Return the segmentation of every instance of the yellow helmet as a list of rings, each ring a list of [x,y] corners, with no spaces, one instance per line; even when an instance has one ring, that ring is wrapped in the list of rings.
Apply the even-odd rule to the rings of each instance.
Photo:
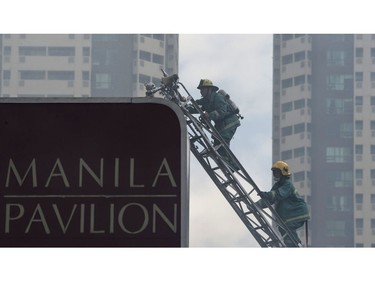
[[[282,161],[278,161],[276,162],[272,165],[271,171],[272,170],[277,169],[281,171],[282,175],[286,176],[290,176],[291,175],[288,164],[286,162]]]
[[[208,79],[201,79],[199,84],[197,88],[200,89],[204,87],[211,87],[215,88],[215,90],[216,92],[219,88],[218,87],[213,85],[212,81]]]

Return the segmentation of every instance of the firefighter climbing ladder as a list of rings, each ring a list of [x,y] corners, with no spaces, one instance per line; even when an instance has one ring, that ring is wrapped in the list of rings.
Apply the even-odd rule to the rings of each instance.
[[[157,93],[177,104],[182,109],[187,125],[191,151],[237,214],[242,221],[261,247],[286,247],[280,234],[274,227],[282,228],[291,239],[296,247],[301,247],[301,242],[292,236],[290,231],[282,220],[278,215],[270,204],[266,202],[268,208],[263,210],[258,207],[252,197],[260,192],[258,187],[226,144],[220,135],[209,120],[199,116],[203,116],[203,112],[183,84],[179,82],[176,74],[169,76],[163,71],[164,76],[162,79],[160,87],[156,87],[152,84],[146,84],[146,95],[152,97]],[[221,156],[217,151],[220,147],[224,148],[228,157]],[[198,118],[189,112],[189,108],[193,107],[198,112]],[[183,97],[178,90],[180,86],[186,91],[187,98]],[[212,143],[212,138],[219,140],[219,145],[214,147]]]

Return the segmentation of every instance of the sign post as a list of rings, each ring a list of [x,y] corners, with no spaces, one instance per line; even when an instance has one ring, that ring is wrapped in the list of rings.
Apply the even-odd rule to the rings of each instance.
[[[189,151],[185,121],[182,113],[176,105],[163,99],[131,98],[119,99],[4,99],[0,104],[0,247],[188,247],[188,167]]]

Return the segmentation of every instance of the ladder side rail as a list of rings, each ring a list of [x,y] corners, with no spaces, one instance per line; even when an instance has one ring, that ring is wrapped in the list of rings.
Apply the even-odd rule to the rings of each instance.
[[[231,160],[235,160],[235,162],[239,164],[240,170],[243,172],[244,176],[243,178],[249,182],[259,195],[260,190],[259,188],[238,160],[216,129],[208,119],[202,118],[201,123],[204,123],[204,127],[217,139],[218,139],[220,143],[226,151],[229,156]],[[270,203],[266,200],[264,200],[267,207],[271,212],[274,217],[273,222],[279,227],[283,229],[293,242],[297,246],[301,245],[299,239],[296,239],[289,229]],[[186,93],[188,94],[190,102],[199,113],[200,115],[204,114],[200,107],[181,82],[177,83],[182,86]],[[182,107],[184,114],[189,116],[190,119],[194,118],[190,112],[184,107]]]
[[[219,140],[226,152],[230,157],[230,158],[233,162],[234,159],[235,164],[239,167],[241,172],[243,173],[242,177],[255,187],[255,188],[258,194],[260,191],[253,180],[250,176],[246,171],[240,162],[230,149],[219,133],[217,131],[213,124],[208,120],[204,118],[200,118],[202,119],[201,121],[208,129],[215,138]],[[182,86],[184,90],[187,94],[189,98],[188,99],[200,115],[201,116],[203,116],[203,112],[200,107],[192,96],[181,82],[177,83]],[[187,107],[182,107],[184,114],[192,114],[185,108]],[[236,172],[239,173],[239,171]]]
[[[202,116],[203,112],[190,94],[182,83],[177,82],[178,78],[176,74],[169,77],[166,85],[163,85],[156,90],[153,90],[153,93],[160,91],[162,95],[166,98],[172,101],[178,105],[184,112],[184,116],[185,115],[192,116],[186,108],[187,103],[190,102],[196,109],[198,113]],[[248,181],[253,187],[257,189],[257,193],[259,193],[259,189],[243,167],[242,166],[221,137],[213,126],[211,122],[202,118],[203,127],[200,129],[204,128],[213,136],[218,139],[228,153],[228,154],[232,156],[233,160],[237,161]],[[178,90],[178,85],[182,85],[185,91],[188,95],[189,100],[186,102],[181,102],[181,95]],[[275,218],[278,219],[277,213],[273,210],[271,205],[266,201],[266,206],[268,203],[270,211],[277,217]],[[294,237],[290,235],[290,231],[285,225],[285,228],[283,227],[287,234],[293,239]],[[257,215],[262,212],[255,212],[259,209],[255,206],[253,214]],[[208,168],[204,165],[202,165],[209,174],[210,168]],[[222,191],[220,182],[216,184],[219,188]],[[211,152],[213,149],[212,145],[208,145],[207,149],[211,148]],[[237,205],[233,205],[231,200],[227,201],[233,206],[237,207]],[[242,212],[237,213],[242,220]],[[283,221],[281,219],[278,225],[283,225]],[[211,176],[213,180],[216,178]],[[267,221],[265,225],[268,225]],[[206,162],[203,161],[201,164]],[[270,229],[273,231],[271,226]],[[200,156],[198,160],[200,161]],[[226,195],[225,193],[226,198],[228,199]],[[246,197],[248,197],[246,193]],[[247,200],[251,202],[251,200]],[[237,212],[236,207],[235,210]]]
[[[194,155],[211,178],[228,202],[235,211],[250,232],[257,241],[262,247],[266,247],[269,245],[265,241],[269,240],[269,238],[265,238],[254,228],[257,227],[260,229],[264,229],[267,224],[265,220],[262,221],[258,216],[257,218],[257,222],[251,222],[247,217],[243,209],[239,207],[233,199],[233,198],[230,194],[227,189],[223,188],[222,184],[214,174],[209,164],[204,161],[197,150],[192,147],[191,150]],[[277,241],[281,243],[281,240],[274,235],[274,237],[272,237],[273,241]],[[268,234],[272,232],[272,228],[268,226],[268,231],[264,231]],[[263,223],[258,223],[260,219]],[[271,234],[267,236],[272,236]]]
[[[271,237],[272,241],[277,241],[277,243],[273,242],[273,244],[277,244],[282,243],[280,239],[266,220],[260,213],[255,212],[253,214],[260,223],[254,226],[248,224],[252,221],[248,219],[241,202],[246,201],[243,203],[247,206],[250,205],[254,205],[254,202],[250,201],[246,192],[234,176],[226,164],[222,162],[221,158],[214,149],[205,157],[207,161],[204,160],[201,154],[197,149],[195,143],[191,143],[191,151],[211,178],[235,211],[261,246],[267,246],[264,241],[269,239],[264,238],[254,229],[256,228],[261,229]],[[231,194],[225,186],[226,185],[222,177],[213,171],[212,167],[207,160],[211,158],[219,167],[227,181],[228,182],[232,182],[228,185],[232,187],[236,195]],[[202,132],[197,132],[192,135],[202,135],[204,140],[198,138],[203,146],[210,144],[208,137]],[[192,116],[191,116],[190,124],[196,124],[198,121]],[[199,131],[200,129],[198,125],[194,128]],[[240,197],[240,200],[236,200]]]

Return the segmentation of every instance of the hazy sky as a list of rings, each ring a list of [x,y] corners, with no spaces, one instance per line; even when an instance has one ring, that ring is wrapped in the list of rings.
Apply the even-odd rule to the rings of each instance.
[[[271,154],[272,86],[272,35],[229,34],[225,35],[201,35],[181,34],[179,44],[179,78],[196,100],[201,97],[199,91],[196,87],[201,79],[206,78],[212,80],[214,84],[228,92],[239,107],[244,118],[231,143],[231,148],[249,174],[260,188],[268,191],[272,185],[270,168],[272,164]],[[230,205],[191,153],[190,192],[190,247],[227,247],[250,246],[259,247],[257,243]]]
[[[270,166],[271,162],[272,55],[272,33],[375,33],[373,21],[373,11],[365,0],[350,1],[343,5],[336,1],[317,0],[306,9],[306,4],[296,0],[247,2],[235,0],[222,3],[210,1],[190,1],[152,0],[91,2],[66,0],[57,6],[46,0],[16,0],[3,3],[0,21],[2,33],[180,33],[180,80],[196,99],[200,97],[196,87],[201,78],[207,78],[231,94],[245,117],[230,146],[259,188],[267,191],[271,186]],[[290,274],[299,278],[321,277],[323,271],[326,279],[355,278],[359,280],[369,277],[372,259],[367,255],[350,253],[339,251],[310,249],[306,251],[286,249],[270,251],[256,248],[257,244],[198,162],[191,155],[190,242],[191,249],[162,250],[154,251],[138,249],[90,249],[86,251],[69,249],[53,250],[16,251],[12,249],[1,249],[0,262],[4,265],[3,276],[30,278],[37,276],[39,280],[50,280],[51,276],[59,281],[67,278],[101,280],[110,278],[116,280],[120,277],[143,277],[154,280],[198,280],[219,278],[232,279],[236,277],[263,280],[275,279],[290,280]],[[207,250],[202,251],[200,247],[211,247]]]

